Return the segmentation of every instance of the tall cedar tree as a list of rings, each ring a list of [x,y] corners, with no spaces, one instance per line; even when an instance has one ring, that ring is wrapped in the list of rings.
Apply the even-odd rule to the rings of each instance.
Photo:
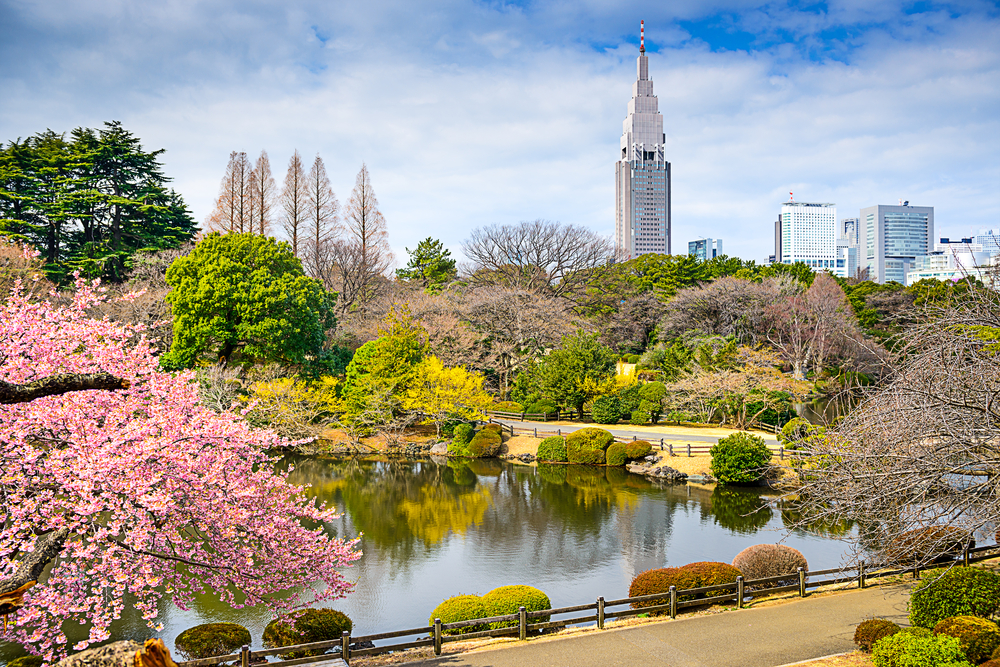
[[[251,197],[252,169],[246,152],[232,151],[220,188],[220,193],[216,201],[215,208],[207,221],[208,230],[226,233],[243,233],[252,231],[252,204]]]
[[[356,307],[364,307],[373,296],[376,287],[392,261],[392,255],[388,244],[386,222],[378,207],[378,202],[372,187],[370,175],[364,163],[356,178],[356,182],[345,212],[346,245],[350,252],[346,253],[351,261],[340,264],[341,283],[339,292],[341,313]]]
[[[304,236],[306,231],[307,219],[308,200],[307,180],[300,154],[296,149],[289,163],[280,198],[280,211],[282,226],[290,242],[293,253],[296,257],[300,257],[300,252],[304,247]]]
[[[321,157],[317,155],[306,178],[307,232],[307,248],[305,254],[305,264],[310,275],[318,276],[324,273],[323,268],[325,263],[326,247],[337,235],[339,224],[338,214],[339,204],[333,191]]]
[[[268,155],[263,149],[256,162],[251,175],[251,195],[253,210],[253,218],[250,231],[262,235],[269,235],[272,227],[275,203],[277,192],[276,185],[271,170]]]
[[[50,130],[0,148],[0,233],[34,245],[43,255],[49,277],[61,282],[76,269],[88,276],[122,280],[129,257],[137,250],[174,248],[191,238],[197,228],[180,196],[165,187],[169,179],[162,173],[161,150],[144,152],[139,139],[113,120],[99,130],[77,128],[70,133],[70,140]]]

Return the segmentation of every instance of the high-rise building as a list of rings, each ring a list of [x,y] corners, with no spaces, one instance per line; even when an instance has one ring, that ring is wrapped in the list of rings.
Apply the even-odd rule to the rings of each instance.
[[[802,262],[818,271],[827,270],[834,272],[836,268],[836,238],[837,218],[835,203],[813,203],[789,201],[782,204],[780,219],[780,236],[776,234],[776,251],[781,253],[775,261],[786,264]]]
[[[707,238],[688,242],[688,255],[694,256],[701,261],[708,260],[723,254],[723,243],[721,239],[715,239]]]
[[[623,125],[619,158],[616,167],[616,203],[615,242],[618,258],[626,259],[652,253],[671,253],[671,168],[665,157],[665,138],[662,115],[658,112],[658,99],[653,93],[653,83],[649,76],[648,57],[645,53],[644,40],[644,24],[641,24],[639,55],[637,61],[637,79],[633,85],[633,94],[628,106],[628,113]]]
[[[838,227],[838,232],[835,244],[836,260],[834,275],[845,278],[857,276],[859,249],[858,236],[859,218],[845,218],[840,220]]]
[[[978,244],[983,246],[983,252],[986,252],[990,257],[1000,255],[1000,233],[991,229],[989,230],[981,230],[979,234],[972,237],[974,243]]]
[[[928,255],[933,250],[934,216],[933,207],[911,206],[907,202],[901,205],[879,205],[861,209],[859,232],[864,233],[859,239],[862,252],[859,261],[862,267],[867,269],[869,279],[882,284],[889,282],[905,283],[907,274],[912,267],[916,257]]]
[[[934,246],[933,252],[915,258],[908,268],[905,285],[909,286],[923,279],[934,279],[944,281],[955,281],[970,277],[986,283],[990,282],[988,275],[990,271],[990,254],[984,250],[984,245],[974,242],[974,238],[951,239],[942,237]]]

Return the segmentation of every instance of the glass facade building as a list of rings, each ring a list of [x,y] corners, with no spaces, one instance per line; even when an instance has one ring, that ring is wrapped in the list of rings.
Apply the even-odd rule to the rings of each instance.
[[[818,271],[825,270],[835,273],[837,266],[836,236],[837,220],[836,205],[831,203],[790,202],[782,203],[780,218],[780,238],[776,242],[776,248],[780,248],[780,255],[775,261],[786,264],[801,262]]]
[[[868,278],[879,283],[895,282],[906,284],[907,274],[913,266],[916,257],[931,254],[934,223],[933,207],[902,205],[879,205],[862,209],[860,217],[865,240],[862,264],[868,271]]]
[[[721,239],[700,239],[688,242],[688,254],[697,258],[698,260],[703,261],[714,258],[723,254],[723,243]]]

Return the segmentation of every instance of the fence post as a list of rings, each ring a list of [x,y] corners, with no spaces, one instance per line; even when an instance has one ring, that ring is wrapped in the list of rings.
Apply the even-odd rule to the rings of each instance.
[[[635,435],[633,435],[633,442],[637,441],[637,436]]]
[[[862,560],[859,565],[859,588],[864,589],[866,585],[866,579],[865,566],[865,562]]]
[[[969,547],[967,543],[963,555],[963,565],[967,568],[970,564],[970,558]]]
[[[803,567],[797,568],[799,581],[799,591],[800,597],[806,597],[806,582],[805,571]]]
[[[248,645],[242,645],[240,652],[240,661],[241,667],[249,667],[250,662],[249,657],[250,650]]]
[[[537,427],[535,427],[534,430],[534,436],[537,440],[538,433],[537,435]]]
[[[745,588],[745,585],[743,576],[737,576],[736,584],[737,586],[737,608],[742,610],[743,604]]]
[[[603,596],[597,599],[597,619],[598,629],[604,629],[605,621],[605,600]]]
[[[524,606],[520,606],[518,611],[519,619],[519,639],[523,641],[526,639],[526,628],[527,622],[526,609]]]
[[[661,438],[660,441],[660,448],[662,452],[664,449],[664,438]]]
[[[341,639],[341,645],[342,649],[341,654],[342,659],[349,664],[350,656],[350,631],[343,631]]]
[[[557,431],[557,435],[561,436],[561,428],[558,428]]]
[[[671,619],[675,619],[677,615],[677,597],[676,586],[669,586],[669,612]]]
[[[442,623],[440,618],[435,618],[434,623],[434,649],[435,655],[441,655],[442,649],[442,631],[441,629]]]
[[[690,457],[691,457],[691,445],[689,442],[687,445],[687,456]]]
[[[673,449],[673,445],[671,442],[669,445],[669,455],[672,457],[674,454]]]
[[[915,564],[913,570],[913,579],[918,579],[920,578],[919,571],[919,565]]]
[[[784,447],[782,446],[780,447],[779,448],[779,459],[782,460],[784,459]]]

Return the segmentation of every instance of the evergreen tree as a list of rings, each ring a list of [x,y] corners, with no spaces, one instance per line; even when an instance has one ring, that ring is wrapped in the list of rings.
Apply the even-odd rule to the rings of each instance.
[[[450,251],[444,247],[441,241],[429,237],[419,242],[415,250],[405,249],[410,256],[409,262],[406,267],[396,270],[397,279],[411,281],[419,281],[424,288],[434,291],[457,277],[456,262],[451,256]]]

